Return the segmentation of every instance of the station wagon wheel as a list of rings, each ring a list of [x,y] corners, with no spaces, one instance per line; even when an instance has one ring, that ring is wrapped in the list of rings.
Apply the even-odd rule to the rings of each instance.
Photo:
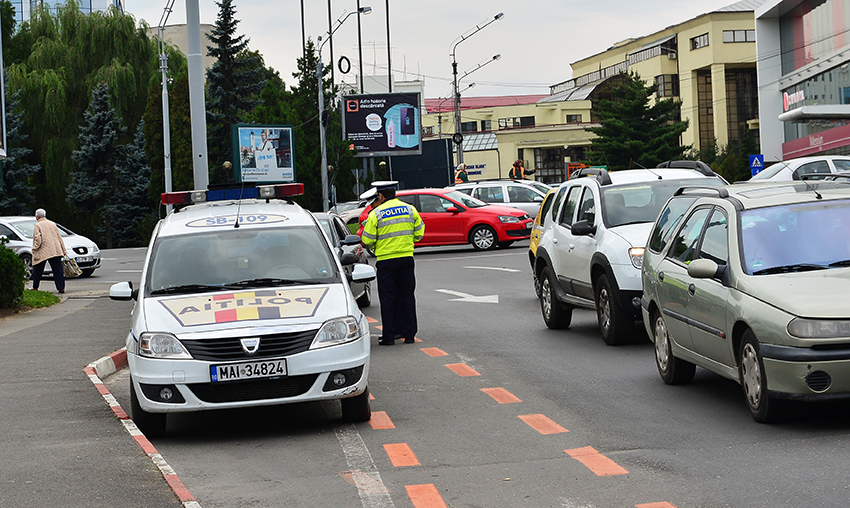
[[[541,309],[544,321],[548,328],[553,329],[559,329],[568,327],[571,322],[572,312],[572,308],[563,306],[555,294],[553,275],[549,267],[544,267],[540,276],[540,297]]]
[[[496,247],[498,238],[496,233],[490,226],[480,225],[475,227],[470,234],[471,243],[476,250],[489,250]]]
[[[739,358],[739,366],[740,380],[748,406],[754,419],[760,423],[771,423],[781,420],[785,415],[786,401],[780,401],[770,397],[768,391],[768,385],[758,341],[752,331],[748,329],[743,335]]]
[[[167,417],[165,413],[151,413],[143,410],[139,403],[132,379],[130,379],[131,416],[134,423],[145,436],[149,438],[154,437],[160,437],[164,435],[166,431],[166,419]]]
[[[604,342],[609,345],[622,345],[631,339],[631,330],[634,325],[620,305],[617,297],[606,275],[602,275],[597,279],[596,288],[596,302],[598,323]]]
[[[653,329],[657,367],[663,381],[667,384],[673,385],[678,384],[683,384],[691,382],[694,378],[696,366],[692,363],[676,358],[672,353],[671,340],[668,333],[665,321],[660,313],[656,312],[654,316]]]

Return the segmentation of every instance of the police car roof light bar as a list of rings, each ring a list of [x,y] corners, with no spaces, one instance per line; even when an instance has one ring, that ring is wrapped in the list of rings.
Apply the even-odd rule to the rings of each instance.
[[[165,193],[161,194],[162,205],[184,205],[201,203],[209,201],[218,201],[262,198],[260,199],[283,198],[304,195],[304,183],[293,183],[289,184],[268,185],[253,187],[199,190]]]
[[[274,197],[280,198],[285,197],[299,196],[304,194],[304,183],[291,183],[289,184],[283,184],[264,186],[259,186],[260,195],[259,197],[268,199]]]

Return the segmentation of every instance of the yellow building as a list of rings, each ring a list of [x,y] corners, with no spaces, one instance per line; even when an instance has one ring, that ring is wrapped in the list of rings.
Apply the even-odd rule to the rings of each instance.
[[[645,81],[656,86],[656,97],[675,98],[682,101],[681,118],[689,121],[689,128],[682,136],[681,143],[699,149],[716,142],[720,146],[739,140],[748,133],[758,142],[758,90],[756,81],[755,10],[763,0],[745,0],[645,36],[616,43],[608,50],[572,63],[573,78],[550,87],[550,94],[533,101],[534,96],[461,98],[461,132],[464,136],[463,148],[465,164],[473,167],[469,175],[472,180],[506,177],[513,161],[521,158],[527,167],[536,170],[535,177],[548,183],[556,183],[564,180],[566,163],[583,161],[594,136],[585,129],[594,125],[593,100],[611,97],[610,88],[621,72],[635,71]],[[425,139],[451,136],[454,132],[453,103],[444,99],[426,99],[422,122]]]

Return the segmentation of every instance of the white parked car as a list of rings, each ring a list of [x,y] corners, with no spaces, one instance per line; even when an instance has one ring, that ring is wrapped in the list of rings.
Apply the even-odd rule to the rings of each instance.
[[[338,256],[312,214],[286,198],[303,192],[303,184],[261,186],[242,190],[246,198],[207,202],[212,197],[205,191],[163,194],[163,203],[175,205],[175,210],[157,224],[143,265],[140,288],[134,290],[130,281],[112,285],[110,297],[116,300],[135,300],[126,347],[129,367],[132,419],[145,434],[152,436],[165,433],[167,413],[341,399],[343,419],[354,422],[371,419],[367,380],[370,363],[370,326],[350,290],[352,282],[365,283],[375,278],[375,268],[358,262],[354,253]],[[348,276],[342,266],[354,265]]]
[[[5,245],[21,258],[27,270],[27,277],[31,277],[32,269],[32,245],[34,228],[36,221],[35,217],[19,216],[0,217],[0,237],[5,236],[9,242]],[[91,276],[96,269],[100,267],[101,261],[100,250],[94,242],[84,236],[78,235],[61,225],[56,223],[61,235],[69,257],[74,258],[81,269],[83,277]],[[52,271],[49,263],[45,263],[44,274],[51,275]]]
[[[503,180],[486,180],[456,184],[448,188],[454,189],[493,205],[508,206],[521,209],[531,216],[535,217],[545,196],[547,191],[541,191],[538,187],[523,181]]]
[[[782,181],[801,180],[801,175],[808,174],[828,175],[842,171],[850,170],[850,157],[844,156],[814,156],[812,157],[802,157],[773,164],[751,178],[750,182],[769,181]]]

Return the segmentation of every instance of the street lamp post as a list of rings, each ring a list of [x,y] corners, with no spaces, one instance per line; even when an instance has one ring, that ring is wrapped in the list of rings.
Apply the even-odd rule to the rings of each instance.
[[[442,139],[442,116],[443,111],[442,107],[444,103],[450,99],[454,99],[454,97],[446,97],[441,99],[437,109],[438,115],[438,139]],[[475,83],[474,82],[467,85],[464,89],[459,91],[458,93],[462,93],[467,90],[474,87]]]
[[[455,134],[460,133],[460,94],[458,90],[458,83],[456,53],[456,49],[459,44],[492,23],[502,18],[505,14],[499,13],[492,18],[481,24],[477,25],[459,38],[454,44],[450,55],[452,58],[453,80],[453,93],[455,101]],[[458,143],[458,163],[463,163],[463,153],[462,144]]]
[[[172,171],[171,158],[170,135],[170,125],[167,71],[167,56],[165,50],[165,26],[172,9],[175,0],[168,0],[158,27],[159,34],[160,64],[160,68],[162,76],[162,101],[163,123],[163,142],[164,164],[164,189],[166,193],[172,192]],[[173,205],[170,204],[166,206],[166,213],[171,213]]]
[[[371,12],[371,7],[358,7],[358,11],[353,11],[346,14],[337,21],[337,26],[327,32],[327,36],[318,47],[317,64],[318,96],[319,119],[321,155],[322,204],[324,213],[329,210],[328,193],[328,174],[326,136],[326,127],[328,122],[329,112],[325,111],[324,106],[324,98],[322,78],[323,68],[321,53],[323,47],[326,42],[332,38],[334,32],[340,28],[347,18],[353,14],[367,14]]]

